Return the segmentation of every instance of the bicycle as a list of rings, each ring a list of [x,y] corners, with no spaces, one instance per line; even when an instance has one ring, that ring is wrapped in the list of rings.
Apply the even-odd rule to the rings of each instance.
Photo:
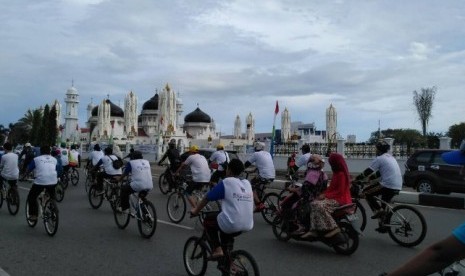
[[[55,198],[56,202],[62,202],[64,198],[65,193],[65,189],[62,182],[61,178],[58,178],[58,181],[56,186],[55,187]]]
[[[421,213],[417,209],[410,205],[398,204],[394,205],[383,200],[378,196],[373,197],[384,207],[384,214],[379,218],[378,218],[380,230],[377,232],[384,233],[388,233],[391,239],[400,245],[406,247],[412,247],[421,243],[424,239],[426,235],[427,229],[426,221]],[[357,207],[356,215],[364,221],[361,225],[363,228],[359,229],[363,231],[366,224],[366,212],[360,201],[363,197],[362,192],[364,185],[368,182],[356,182],[354,181],[351,188],[352,198]]]
[[[17,188],[11,188],[11,183],[7,190],[7,184],[6,186],[5,182],[10,182],[7,180],[2,179],[4,180],[0,180],[2,182],[2,186],[0,190],[0,209],[2,206],[4,201],[6,201],[9,213],[12,215],[16,215],[18,212],[20,203],[20,199],[19,194],[17,190]]]
[[[91,186],[88,192],[88,197],[90,205],[94,209],[98,209],[102,205],[104,197],[108,200],[113,211],[115,210],[116,206],[116,201],[120,196],[120,184],[118,180],[113,177],[109,179],[105,178],[103,180],[103,192],[97,191],[97,185],[95,184]]]
[[[187,180],[186,176],[177,176],[175,178],[176,184],[175,191],[170,194],[168,198],[166,207],[168,216],[173,223],[177,223],[181,222],[184,218],[187,210],[186,199],[185,191],[187,187]],[[201,190],[194,190],[192,193],[196,200],[196,202],[200,202],[208,191],[209,187],[206,185],[204,185]],[[220,204],[217,202],[210,202],[205,206],[206,210],[220,210]]]
[[[134,193],[130,195],[130,206],[131,208],[129,213],[124,213],[114,209],[114,218],[117,225],[119,229],[125,229],[129,223],[131,217],[137,219],[138,228],[140,233],[142,237],[147,238],[151,238],[155,232],[157,224],[157,219],[156,210],[153,204],[146,198],[149,191],[142,191],[138,193]],[[121,201],[119,197],[116,201],[116,206],[120,206]]]
[[[165,195],[168,194],[169,191],[171,187],[167,178],[167,175],[171,175],[172,179],[173,177],[173,172],[169,172],[170,168],[170,165],[168,164],[161,164],[166,167],[165,171],[160,175],[159,180],[159,188],[161,193]]]
[[[68,183],[71,182],[72,185],[75,186],[78,184],[79,180],[79,171],[78,171],[76,166],[70,166],[68,171],[63,173],[64,183],[65,183],[64,187],[66,188],[68,187]]]
[[[46,231],[49,236],[54,236],[58,230],[59,218],[58,212],[58,208],[55,202],[46,191],[44,187],[37,199],[38,204],[39,208],[39,217],[41,217],[43,221],[44,225]],[[29,204],[26,200],[25,211],[27,224],[31,227],[35,227],[37,223],[38,219],[34,220],[30,220],[29,208]]]
[[[265,208],[260,211],[264,219],[268,224],[272,225],[277,213],[279,209],[279,202],[281,198],[280,195],[274,192],[264,192],[268,185],[273,182],[268,179],[260,178],[258,184],[252,186],[253,190],[255,190],[260,201],[262,203],[265,205]],[[257,170],[244,170],[245,178],[248,179],[250,174]]]
[[[222,275],[260,275],[259,269],[257,263],[251,254],[244,250],[233,250],[233,244],[234,240],[228,244],[221,243],[224,254],[224,256],[216,260],[212,258],[212,249],[210,246],[211,239],[203,226],[202,236],[191,236],[186,242],[183,251],[183,258],[184,266],[188,275],[192,276],[205,275],[209,261],[218,261],[217,269],[221,271]],[[217,211],[213,212],[200,211],[199,217],[203,222],[206,217],[213,213],[217,213]]]

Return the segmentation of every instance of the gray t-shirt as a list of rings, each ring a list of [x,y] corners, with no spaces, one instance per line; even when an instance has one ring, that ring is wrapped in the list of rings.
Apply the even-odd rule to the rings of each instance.
[[[381,177],[380,184],[384,187],[397,190],[401,190],[403,181],[402,180],[402,176],[400,168],[395,158],[391,154],[385,153],[373,160],[369,168],[376,172],[376,171],[380,171]]]

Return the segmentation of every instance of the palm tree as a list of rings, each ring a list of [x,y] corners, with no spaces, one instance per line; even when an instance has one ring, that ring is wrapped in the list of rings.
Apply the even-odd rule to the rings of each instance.
[[[429,88],[421,88],[421,93],[419,93],[415,90],[413,93],[414,104],[417,110],[422,126],[422,130],[423,136],[426,136],[426,130],[429,120],[432,116],[432,109],[435,96],[437,89],[434,85],[433,87]]]

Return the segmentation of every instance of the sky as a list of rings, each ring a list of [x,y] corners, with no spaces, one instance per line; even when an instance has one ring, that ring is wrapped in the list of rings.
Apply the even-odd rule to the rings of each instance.
[[[217,128],[223,134],[232,134],[236,115],[240,116],[244,130],[246,117],[250,112],[255,117],[255,132],[271,132],[276,100],[281,113],[287,107],[293,122],[314,123],[318,130],[326,129],[326,109],[332,104],[337,112],[337,131],[340,136],[356,135],[358,142],[366,141],[374,130],[392,128],[422,129],[413,101],[413,92],[423,88],[438,87],[427,132],[445,133],[451,125],[463,123],[465,65],[465,1],[435,1],[429,0],[395,1],[327,1],[299,0],[295,1],[205,0],[199,1],[177,0],[142,0],[120,1],[96,0],[49,0],[39,1],[17,0],[0,2],[0,94],[0,123],[6,126],[19,120],[29,108],[34,109],[58,99],[62,104],[67,90],[73,83],[79,94],[79,126],[84,127],[86,119],[86,107],[90,102],[97,103],[109,96],[114,103],[123,105],[125,94],[132,90],[138,97],[139,107],[167,84],[180,95],[186,115],[198,106],[215,120]],[[279,113],[275,128],[281,129]]]

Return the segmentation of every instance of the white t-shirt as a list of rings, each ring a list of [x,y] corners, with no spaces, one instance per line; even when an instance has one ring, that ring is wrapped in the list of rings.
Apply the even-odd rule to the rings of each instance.
[[[100,161],[100,160],[104,155],[103,151],[99,150],[101,151],[95,151],[95,150],[91,152],[89,159],[91,159],[93,167],[94,166]]]
[[[258,151],[253,153],[248,159],[247,161],[253,164],[254,163],[258,170],[261,177],[267,179],[274,179],[275,177],[275,169],[274,165],[273,160],[270,153],[266,151],[262,150],[263,151]]]
[[[9,152],[1,157],[0,165],[1,175],[4,179],[9,180],[17,180],[19,176],[18,159],[18,155],[14,153],[10,152]]]
[[[210,157],[209,160],[218,164],[218,171],[224,171],[224,168],[220,165],[226,161],[228,161],[229,163],[230,159],[228,153],[223,150],[217,150],[219,151],[215,151]]]
[[[369,167],[371,169],[375,172],[379,171],[381,175],[380,184],[384,187],[397,190],[401,190],[403,184],[401,171],[399,166],[395,158],[387,153],[378,156],[374,159]]]
[[[62,162],[62,166],[66,166],[69,165],[69,150],[65,148],[60,148],[60,154]]]
[[[306,169],[307,167],[308,160],[310,159],[311,155],[311,153],[307,153],[302,155],[301,155],[297,158],[296,162],[296,166],[300,168],[302,167]]]
[[[34,174],[35,175],[34,184],[43,185],[53,185],[57,184],[58,179],[57,178],[57,172],[56,170],[57,162],[56,158],[49,155],[40,155],[42,156],[35,157],[34,160],[35,167]]]
[[[79,158],[79,152],[76,150],[74,149],[69,152],[69,161],[73,162],[76,166],[78,164]]]
[[[248,231],[252,229],[254,224],[253,217],[253,211],[254,207],[253,198],[253,193],[250,182],[245,179],[241,180],[234,177],[229,177],[222,180],[224,187],[224,198],[221,202],[221,211],[216,219],[221,230],[226,233],[232,233],[242,231]]]
[[[131,168],[131,181],[130,185],[133,190],[137,192],[144,190],[152,190],[153,186],[152,175],[150,166],[149,161],[142,159],[133,160],[129,161]]]
[[[101,158],[103,167],[106,174],[111,175],[120,175],[122,174],[122,170],[121,168],[116,170],[116,169],[113,168],[113,160],[115,160],[118,158],[114,155],[105,155]]]
[[[192,177],[194,182],[209,182],[211,174],[208,162],[205,157],[197,153],[195,154],[191,154],[184,162],[185,165],[189,165],[192,173]]]

